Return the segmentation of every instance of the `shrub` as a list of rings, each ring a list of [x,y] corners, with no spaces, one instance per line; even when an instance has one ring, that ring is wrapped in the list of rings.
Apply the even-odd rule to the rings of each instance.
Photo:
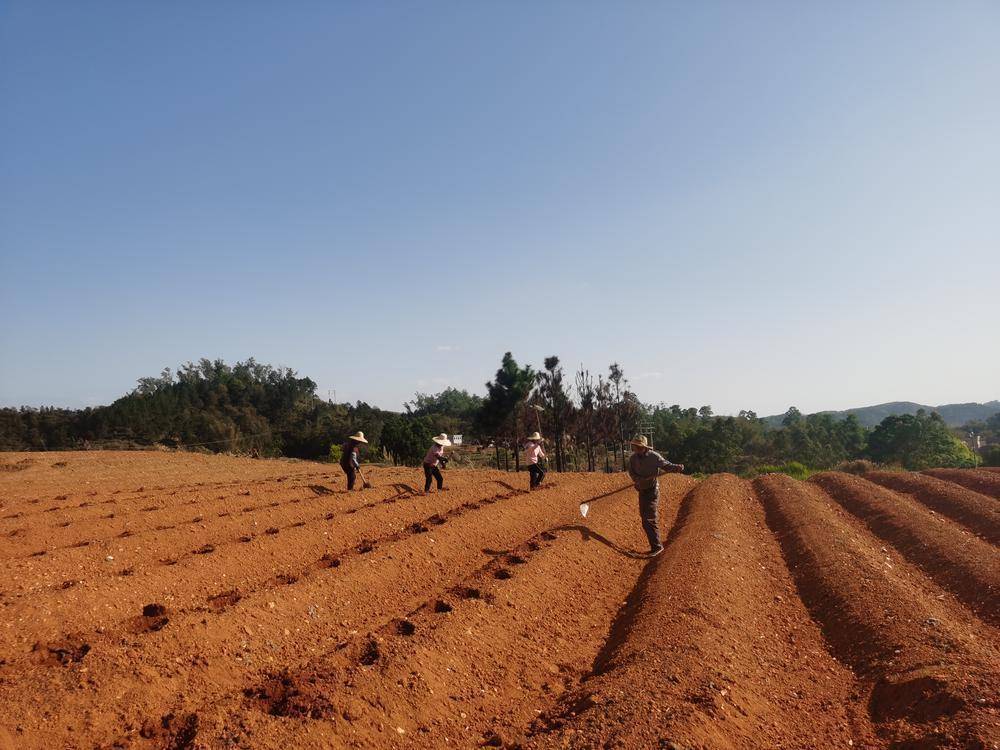
[[[980,452],[983,466],[994,467],[1000,467],[1000,444],[983,447]]]
[[[857,475],[861,475],[879,468],[873,462],[863,459],[847,461],[842,462],[835,467],[835,470],[838,471]]]
[[[339,463],[342,457],[342,446],[335,443],[330,446],[329,453],[329,457],[331,461],[335,463]]]
[[[897,463],[909,470],[919,470],[936,467],[953,467],[958,468],[975,467],[976,457],[968,447],[953,435],[938,413],[928,415],[921,409],[914,415],[887,416],[875,429],[869,439],[868,452],[871,458],[880,463]]]
[[[808,478],[814,471],[798,461],[790,461],[780,466],[772,465],[765,465],[759,466],[752,472],[756,475],[772,473],[782,473],[796,479],[803,480]]]

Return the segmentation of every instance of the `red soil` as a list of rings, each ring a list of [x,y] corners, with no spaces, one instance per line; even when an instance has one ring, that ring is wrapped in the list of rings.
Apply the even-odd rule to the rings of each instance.
[[[845,747],[875,741],[867,718],[854,703],[855,681],[851,672],[827,653],[821,633],[800,600],[749,484],[730,475],[716,475],[703,482],[685,498],[677,526],[665,553],[646,567],[628,605],[619,617],[591,675],[553,717],[540,721],[542,731],[534,743],[539,747],[718,748],[759,747]]]
[[[934,469],[923,472],[928,475],[958,484],[995,499],[1000,499],[1000,472],[995,469],[980,469],[976,470],[964,469]]]
[[[1000,545],[1000,503],[964,487],[930,476],[900,472],[869,472],[864,478],[895,491],[909,495],[933,510],[951,518],[994,545]]]
[[[497,472],[448,471],[447,492],[418,496],[419,471],[373,468],[374,489],[348,494],[337,466],[173,453],[96,453],[0,455],[0,720],[0,749],[21,748],[620,747],[624,748],[865,747],[996,747],[1000,663],[996,619],[994,517],[965,489],[914,475],[904,494],[837,474],[806,483],[770,476],[752,484],[724,474],[699,483],[678,475],[663,479],[662,521],[668,544],[661,558],[645,560],[634,492],[622,475],[551,474],[539,492],[526,493],[527,477]],[[589,498],[592,512],[581,520],[576,504]]]
[[[853,475],[827,472],[813,476],[810,481],[816,483],[849,511],[862,519],[875,534],[892,545],[906,558],[921,568],[930,577],[952,592],[987,622],[995,626],[1000,624],[1000,550],[974,536],[906,496],[898,494]]]

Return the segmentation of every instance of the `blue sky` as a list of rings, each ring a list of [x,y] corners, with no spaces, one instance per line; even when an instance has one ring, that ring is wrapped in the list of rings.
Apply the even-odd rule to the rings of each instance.
[[[807,411],[899,400],[939,403],[1000,398],[1000,5],[995,2],[737,3],[275,3],[58,3],[4,2],[0,12],[0,404],[106,404],[161,368],[204,357],[246,358],[293,367],[339,397],[396,409],[415,392],[454,386],[481,391],[505,351],[538,366],[547,354],[600,372],[617,359],[643,400],[775,414],[794,404]]]

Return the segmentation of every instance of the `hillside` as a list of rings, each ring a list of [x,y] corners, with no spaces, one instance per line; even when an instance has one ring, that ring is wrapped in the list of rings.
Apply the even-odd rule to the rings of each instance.
[[[1000,399],[983,403],[959,403],[934,406],[905,401],[891,402],[870,406],[853,408],[840,411],[825,411],[819,413],[830,414],[839,419],[853,414],[863,426],[873,428],[888,416],[908,414],[916,414],[918,410],[923,409],[927,412],[938,412],[949,427],[957,427],[973,420],[984,420],[1000,411]],[[780,426],[784,414],[763,417],[764,421],[770,426]]]

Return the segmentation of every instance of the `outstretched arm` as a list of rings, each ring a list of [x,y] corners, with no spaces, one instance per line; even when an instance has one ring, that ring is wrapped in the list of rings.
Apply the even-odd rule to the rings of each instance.
[[[676,473],[683,472],[684,468],[684,465],[671,462],[664,458],[661,457],[657,467],[659,473]]]

